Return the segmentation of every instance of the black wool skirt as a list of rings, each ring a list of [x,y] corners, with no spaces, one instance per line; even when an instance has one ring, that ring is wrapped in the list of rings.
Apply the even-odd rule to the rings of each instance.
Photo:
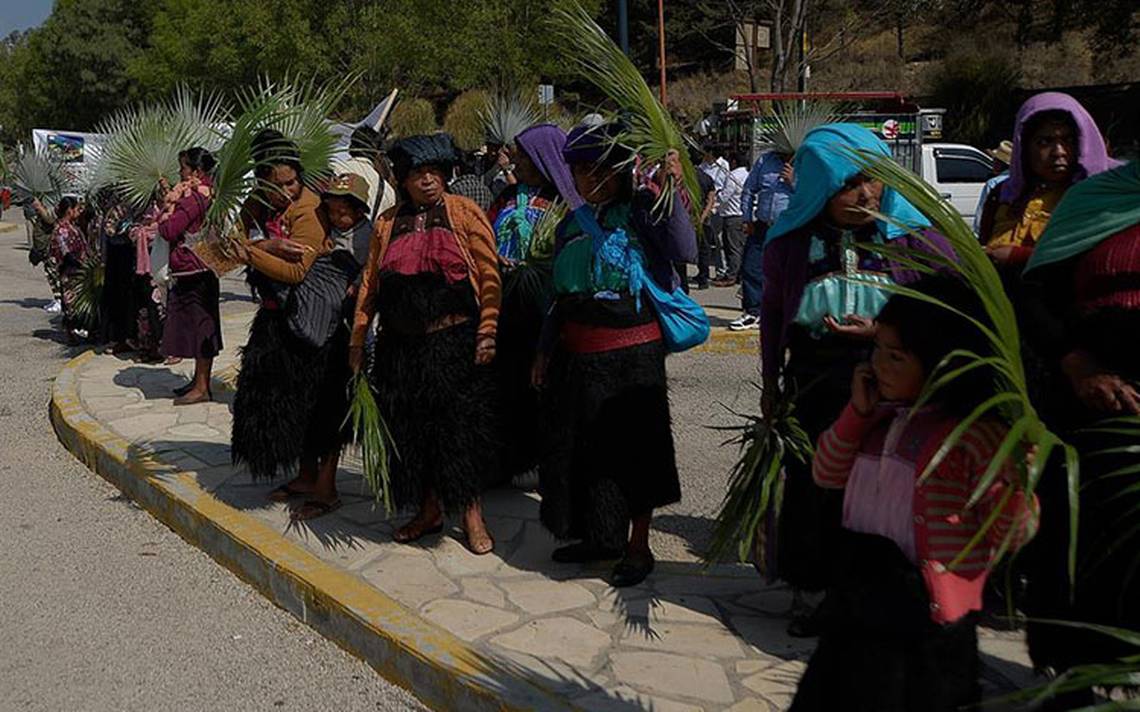
[[[540,416],[538,392],[531,386],[531,371],[542,326],[553,285],[548,269],[541,266],[524,266],[504,275],[504,297],[498,325],[496,356],[494,366],[499,395],[500,454],[501,480],[505,481],[536,466],[539,458],[539,430]]]
[[[370,372],[380,408],[394,439],[398,455],[392,462],[392,495],[397,508],[419,507],[426,492],[433,492],[448,512],[458,512],[478,499],[496,473],[497,432],[494,377],[490,366],[475,365],[476,321],[470,321],[430,333],[416,334],[381,332],[377,339]]]
[[[680,500],[681,492],[675,457],[666,381],[664,344],[659,341],[609,351],[583,354],[557,350],[550,364],[543,406],[543,453],[540,461],[541,521],[559,539],[581,539],[613,549],[626,545],[630,519]]]
[[[798,688],[789,712],[830,712],[837,709],[858,712],[951,712],[976,705],[980,700],[976,621],[973,613],[949,625],[936,624],[929,618],[930,603],[921,572],[907,560],[895,543],[883,537],[842,530],[836,541],[834,582],[818,611],[823,631]]]
[[[348,390],[351,374],[347,361],[348,330],[342,325],[328,342],[318,349],[301,340],[289,330],[283,311],[261,308],[255,317],[248,341],[241,351],[241,365],[233,407],[231,452],[234,463],[246,463],[254,479],[271,479],[281,471],[293,474],[300,459],[322,457],[336,450],[348,441],[349,432],[345,422],[348,411]]]
[[[175,278],[167,296],[166,319],[164,326],[161,353],[168,357],[191,358],[214,358],[223,348],[219,309],[220,289],[218,278],[213,272],[205,271],[196,274]]]
[[[105,256],[104,288],[102,294],[102,304],[104,335],[107,341],[114,343],[124,342],[135,338],[137,330],[135,299],[135,271],[136,251],[134,246],[127,238],[113,239],[107,241]]]

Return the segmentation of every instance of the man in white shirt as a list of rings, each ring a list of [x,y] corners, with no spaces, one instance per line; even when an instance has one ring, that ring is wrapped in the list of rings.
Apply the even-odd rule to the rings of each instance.
[[[725,274],[712,281],[712,285],[723,287],[732,286],[738,283],[744,246],[744,237],[742,221],[742,193],[749,171],[740,155],[733,154],[731,163],[732,169],[725,174],[724,187],[720,190],[718,205],[716,209],[720,227],[719,241],[723,248],[725,259]]]
[[[362,125],[355,129],[350,138],[348,159],[335,161],[333,168],[335,175],[349,173],[358,175],[364,178],[368,185],[369,210],[368,215],[369,220],[375,222],[376,218],[395,204],[395,190],[381,175],[377,168],[384,161],[380,147],[381,141],[378,133],[369,127]]]
[[[702,161],[698,168],[712,180],[715,189],[716,199],[713,212],[708,221],[709,229],[704,237],[709,243],[709,247],[716,269],[716,277],[713,282],[722,281],[728,274],[728,268],[725,249],[721,236],[724,231],[722,218],[718,208],[721,201],[721,197],[730,169],[728,162],[720,153],[719,149],[711,144],[707,144],[702,150]]]

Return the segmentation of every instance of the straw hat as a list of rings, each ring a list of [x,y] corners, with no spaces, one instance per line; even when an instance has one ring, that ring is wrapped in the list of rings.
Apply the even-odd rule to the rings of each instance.
[[[1012,157],[1013,145],[1010,140],[1004,140],[999,143],[998,147],[986,150],[986,153],[994,159],[1003,163],[1008,166],[1012,164]]]

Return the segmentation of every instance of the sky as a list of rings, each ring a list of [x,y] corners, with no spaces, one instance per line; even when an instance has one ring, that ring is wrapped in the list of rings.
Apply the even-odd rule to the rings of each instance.
[[[54,0],[0,0],[0,37],[5,37],[13,31],[26,29],[40,25],[50,14]]]

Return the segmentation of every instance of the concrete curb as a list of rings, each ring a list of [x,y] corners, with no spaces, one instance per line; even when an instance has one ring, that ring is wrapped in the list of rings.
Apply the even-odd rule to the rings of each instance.
[[[391,681],[407,689],[432,708],[453,710],[568,710],[576,708],[530,678],[518,666],[489,659],[452,634],[428,622],[354,576],[324,562],[257,519],[227,505],[200,488],[193,474],[163,462],[158,453],[134,444],[107,429],[85,409],[78,391],[78,372],[96,354],[90,350],[68,362],[54,381],[50,406],[51,421],[61,443],[81,461],[185,539],[259,590],[264,596],[352,654],[358,656]],[[215,388],[231,388],[235,372],[224,371],[215,380]]]

